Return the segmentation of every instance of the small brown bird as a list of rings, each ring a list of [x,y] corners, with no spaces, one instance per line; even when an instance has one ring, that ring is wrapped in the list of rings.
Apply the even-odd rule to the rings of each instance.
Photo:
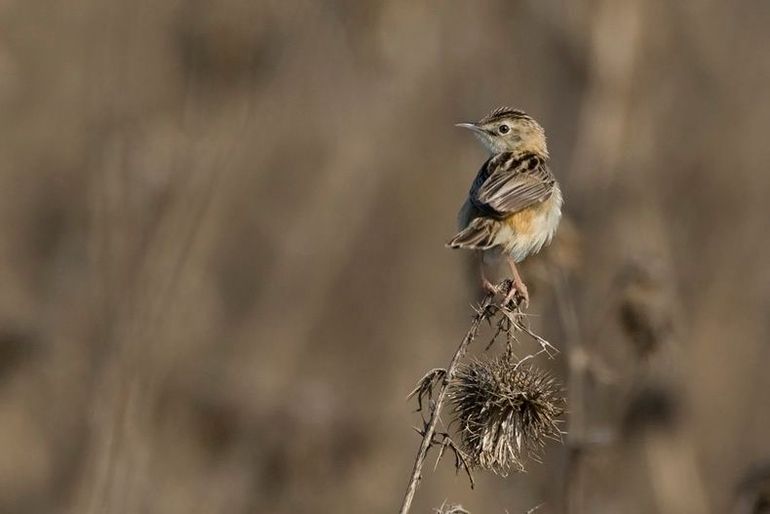
[[[513,286],[503,302],[508,303],[518,291],[527,306],[529,302],[528,291],[519,274],[516,265],[551,241],[561,218],[562,196],[559,186],[548,166],[548,154],[544,130],[533,118],[519,110],[503,107],[495,110],[476,123],[461,123],[456,126],[471,129],[492,155],[482,166],[471,186],[468,198],[460,211],[458,218],[460,232],[449,241],[447,246],[481,251],[481,278],[484,289],[496,292],[496,288],[486,277],[484,269],[485,256],[500,255],[505,256],[513,275]]]

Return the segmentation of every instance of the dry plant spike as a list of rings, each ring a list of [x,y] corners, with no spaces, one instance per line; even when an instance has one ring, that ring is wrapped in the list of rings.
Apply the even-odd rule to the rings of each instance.
[[[518,295],[505,306],[495,302],[495,293],[489,293],[478,306],[474,306],[474,315],[467,333],[456,350],[447,368],[435,368],[427,372],[407,397],[417,399],[419,412],[423,412],[425,401],[429,407],[429,418],[421,429],[415,428],[422,438],[399,514],[408,513],[421,477],[426,455],[433,446],[438,448],[437,465],[448,449],[453,452],[456,471],[466,473],[473,489],[475,482],[472,473],[474,467],[490,470],[503,475],[512,467],[523,471],[524,457],[537,461],[547,439],[560,439],[562,433],[559,429],[557,417],[563,412],[564,399],[561,388],[552,377],[529,364],[521,366],[543,352],[551,359],[558,351],[552,345],[531,330],[525,322],[526,315],[521,309],[522,298]],[[460,362],[485,320],[495,331],[486,349],[490,349],[501,335],[505,336],[506,346],[504,356],[488,362],[476,361],[463,367]],[[448,426],[459,425],[462,445],[456,444],[448,433],[436,431],[442,408],[449,398],[454,405],[455,415]],[[513,342],[519,342],[515,334],[519,332],[527,334],[540,346],[540,351],[518,360],[513,351]],[[498,285],[498,293],[505,295],[514,287],[509,279]],[[491,376],[491,380],[475,379],[474,369]]]
[[[439,508],[435,508],[434,511],[437,514],[469,514],[471,513],[458,504],[456,505],[447,504],[446,499]]]
[[[521,332],[527,335],[535,341],[541,347],[541,351],[537,355],[544,353],[550,358],[554,358],[560,351],[528,327],[524,320],[529,316],[521,310],[522,298],[517,295],[512,301],[505,305],[493,304],[487,308],[492,311],[486,319],[491,324],[493,318],[498,314],[502,314],[498,318],[496,324],[496,330],[493,336],[490,340],[485,350],[490,349],[501,334],[505,334],[506,338],[506,349],[508,354],[512,354],[512,348],[513,342],[519,342],[515,332]],[[506,280],[497,287],[503,295],[507,294],[513,286],[511,280]]]
[[[432,402],[433,396],[433,388],[440,384],[446,374],[446,370],[443,368],[434,368],[424,375],[418,382],[415,388],[411,391],[407,397],[407,400],[417,396],[418,405],[417,412],[423,412],[423,401],[426,399]]]
[[[515,335],[511,332],[512,325],[507,316],[500,316],[495,325],[495,333],[494,333],[485,349],[487,352],[494,344],[502,333],[506,336],[506,351],[510,350],[512,346],[512,341],[516,340]]]
[[[557,349],[546,340],[531,330],[523,321],[525,317],[524,313],[517,309],[512,311],[511,310],[503,309],[503,313],[512,325],[514,330],[509,332],[517,331],[525,333],[541,346],[541,351],[537,353],[544,353],[551,359],[555,357],[555,355],[559,353],[559,350]]]
[[[475,481],[472,474],[471,464],[469,462],[469,458],[454,442],[451,438],[448,433],[437,433],[434,437],[433,443],[439,446],[439,451],[434,468],[434,472],[438,465],[447,448],[453,451],[454,459],[454,465],[457,472],[464,471],[468,477],[471,489],[475,489]]]

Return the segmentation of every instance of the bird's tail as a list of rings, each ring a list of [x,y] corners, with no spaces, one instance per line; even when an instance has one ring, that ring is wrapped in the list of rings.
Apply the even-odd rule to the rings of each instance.
[[[491,248],[496,245],[496,237],[499,226],[499,222],[495,220],[487,218],[477,217],[470,222],[467,227],[454,236],[446,245],[451,248],[457,248],[481,250],[486,250]]]

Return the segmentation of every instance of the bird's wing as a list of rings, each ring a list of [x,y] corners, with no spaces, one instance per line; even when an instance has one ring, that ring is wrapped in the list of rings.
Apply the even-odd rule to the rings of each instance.
[[[476,207],[499,218],[515,213],[549,198],[554,188],[555,180],[547,164],[543,158],[529,154],[523,156],[515,157],[509,154],[501,154],[488,161],[486,176],[471,190],[471,200]]]
[[[446,245],[451,248],[461,248],[481,250],[489,249],[496,245],[496,232],[499,222],[493,219],[484,217],[478,217],[471,220],[468,225],[451,239]]]

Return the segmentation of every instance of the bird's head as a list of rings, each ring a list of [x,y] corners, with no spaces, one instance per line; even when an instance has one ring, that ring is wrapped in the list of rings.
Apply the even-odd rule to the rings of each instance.
[[[493,111],[475,123],[459,123],[457,126],[472,130],[485,147],[492,153],[500,153],[504,152],[523,153],[529,152],[548,157],[545,133],[542,127],[531,117],[522,111],[505,107],[501,107]]]

